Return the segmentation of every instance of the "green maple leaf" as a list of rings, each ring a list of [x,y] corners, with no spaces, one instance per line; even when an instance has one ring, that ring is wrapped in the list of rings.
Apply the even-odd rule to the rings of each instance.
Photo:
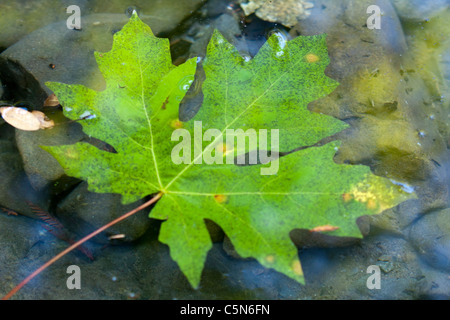
[[[307,147],[345,128],[345,124],[334,118],[308,111],[308,103],[330,93],[338,84],[323,74],[328,61],[325,36],[299,37],[288,42],[275,35],[270,38],[254,59],[247,61],[216,31],[212,37],[204,64],[206,79],[203,85],[204,102],[198,114],[188,122],[179,122],[179,105],[194,78],[196,59],[192,59],[177,67],[172,66],[168,40],[156,38],[148,27],[135,14],[124,28],[115,35],[113,47],[109,53],[96,53],[96,59],[107,84],[105,91],[97,92],[80,85],[48,83],[65,109],[64,114],[71,119],[85,118],[80,123],[87,134],[113,146],[116,153],[107,152],[87,143],[44,148],[58,160],[68,175],[87,180],[92,192],[123,194],[122,203],[130,203],[151,194],[162,193],[162,197],[151,211],[150,217],[163,220],[158,240],[170,246],[170,253],[194,288],[198,287],[208,250],[213,246],[204,219],[213,220],[223,229],[242,257],[253,257],[263,265],[281,272],[303,283],[303,275],[296,248],[289,237],[290,231],[297,228],[311,229],[322,226],[339,227],[331,234],[361,237],[354,220],[359,216],[379,212],[411,197],[387,180],[373,175],[367,166],[338,165],[332,161],[339,144],[335,141],[320,147]],[[302,146],[306,148],[263,164],[242,166],[231,164],[196,164],[202,157],[222,147],[227,129],[267,129],[269,142],[275,129],[279,130],[279,149],[270,144],[266,150],[287,152]],[[184,128],[191,136],[195,136],[195,121],[202,121],[201,135],[208,129],[216,129],[210,143],[194,138],[192,149],[201,148],[202,152],[187,159],[186,163],[175,164],[170,154],[177,143],[171,139],[175,129]],[[239,147],[233,144],[224,146],[226,153],[236,156],[255,151],[255,147]],[[262,174],[261,169],[276,165],[276,174]]]

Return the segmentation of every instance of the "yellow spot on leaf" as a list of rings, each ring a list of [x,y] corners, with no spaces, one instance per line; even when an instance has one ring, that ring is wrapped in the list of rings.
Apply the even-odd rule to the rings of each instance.
[[[368,176],[365,180],[355,185],[349,193],[352,195],[353,199],[361,203],[365,204],[366,208],[376,213],[379,213],[394,206],[403,200],[403,201],[411,197],[408,193],[404,192],[401,187],[394,184],[388,180],[375,176]]]
[[[70,148],[69,147],[66,151],[65,156],[68,158],[77,160],[78,158],[79,160],[79,153],[76,151]]]
[[[294,260],[292,264],[292,269],[295,274],[302,277],[303,273],[300,262],[299,260]]]
[[[229,148],[227,148],[227,144],[226,143],[222,143],[221,147],[222,149],[223,154],[225,154]]]
[[[178,119],[174,119],[176,120],[172,120],[170,126],[171,124],[171,127],[175,129],[179,129],[183,127],[183,123]]]
[[[214,195],[214,197],[215,201],[219,203],[223,203],[227,201],[228,197],[226,195],[216,194],[218,195]]]
[[[349,202],[353,198],[351,194],[347,193],[344,193],[342,196],[343,201],[345,202]]]
[[[219,149],[222,149],[223,156],[226,156],[228,153],[233,152],[233,148],[234,149],[232,145],[228,145],[228,144],[222,142],[219,147]]]
[[[305,57],[308,63],[315,63],[319,61],[321,59],[318,56],[312,53],[310,53],[305,56]]]
[[[375,200],[373,199],[369,199],[366,204],[367,208],[371,210],[373,210],[377,208],[377,204]]]
[[[275,257],[273,255],[269,255],[265,257],[266,262],[270,263],[271,264],[275,261]]]

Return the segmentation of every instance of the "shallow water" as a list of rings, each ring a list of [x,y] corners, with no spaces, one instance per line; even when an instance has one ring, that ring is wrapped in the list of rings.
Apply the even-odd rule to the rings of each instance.
[[[330,63],[325,74],[341,84],[332,94],[309,104],[310,111],[326,114],[345,121],[350,127],[330,138],[343,141],[334,162],[369,166],[374,174],[388,178],[408,191],[414,190],[418,196],[378,215],[360,217],[357,222],[363,236],[361,240],[310,235],[306,230],[293,230],[290,235],[298,248],[306,283],[302,285],[282,274],[262,266],[256,260],[239,258],[219,226],[207,222],[214,244],[207,257],[199,289],[194,290],[171,257],[167,246],[157,240],[161,222],[148,218],[149,208],[116,226],[86,244],[84,250],[70,253],[34,279],[15,295],[16,299],[450,299],[450,211],[449,207],[450,167],[449,92],[450,76],[450,10],[445,2],[423,1],[430,6],[419,9],[400,1],[378,1],[382,12],[380,29],[368,29],[370,1],[332,0],[314,1],[309,15],[291,26],[265,20],[260,11],[247,17],[237,2],[218,0],[196,1],[134,1],[132,6],[125,0],[107,1],[10,1],[0,0],[0,62],[1,100],[6,104],[23,105],[32,110],[42,110],[57,123],[67,122],[60,108],[43,108],[43,102],[51,92],[43,83],[51,81],[84,85],[102,91],[105,85],[92,53],[110,51],[114,36],[128,20],[134,9],[157,36],[170,39],[173,64],[179,65],[192,57],[204,58],[207,44],[214,29],[218,29],[246,59],[252,59],[271,34],[278,33],[281,39],[289,40],[301,35],[326,34]],[[30,132],[18,131],[0,119],[0,208],[0,292],[2,296],[38,267],[68,246],[66,242],[43,225],[36,212],[40,210],[57,217],[68,235],[79,238],[137,206],[140,202],[122,207],[119,195],[89,193],[85,183],[67,176],[54,159],[38,146],[65,144],[88,141],[102,148],[111,147],[84,135],[78,122],[72,122],[44,131]],[[180,119],[189,119],[198,111],[202,100],[200,91],[203,74],[198,72],[196,81],[180,109]],[[82,290],[69,290],[66,285],[69,265],[79,265],[82,276]],[[81,30],[68,30],[65,21],[72,15],[65,10],[70,5],[77,5],[81,11]],[[381,269],[381,289],[368,289],[368,267],[375,265]],[[115,240],[107,237],[124,234]]]

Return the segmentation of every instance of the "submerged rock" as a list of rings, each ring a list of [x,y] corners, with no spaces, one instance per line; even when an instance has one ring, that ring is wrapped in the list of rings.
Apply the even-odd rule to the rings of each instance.
[[[20,214],[35,218],[35,216],[27,202],[33,203],[45,209],[49,206],[49,196],[45,191],[37,192],[31,185],[23,169],[22,160],[15,144],[14,133],[15,129],[7,124],[0,124],[0,166],[3,170],[0,170],[0,207],[6,208],[14,211]]]
[[[65,22],[73,13],[66,13],[66,8],[72,5],[76,5],[80,8],[81,18],[81,27],[85,28],[85,20],[90,14],[103,13],[108,13],[119,14],[126,18],[125,14],[131,4],[135,7],[140,14],[156,33],[163,32],[168,32],[200,6],[205,0],[191,0],[187,1],[171,0],[158,0],[154,1],[138,0],[130,2],[119,0],[104,1],[100,0],[42,0],[38,1],[4,1],[0,5],[0,10],[2,13],[2,18],[0,21],[0,30],[2,30],[2,36],[0,39],[0,48],[6,48],[20,40],[32,32],[55,22],[61,21]]]
[[[423,22],[414,22],[408,23],[405,29],[407,34],[407,41],[409,48],[408,57],[411,61],[408,68],[408,78],[418,83],[417,78],[422,80],[417,84],[412,83],[411,87],[416,88],[422,86],[423,90],[415,90],[421,92],[430,92],[417,97],[422,99],[421,109],[424,115],[420,128],[422,139],[429,136],[430,127],[437,127],[442,134],[447,140],[447,147],[450,147],[450,125],[449,120],[450,96],[448,93],[450,89],[450,25],[448,21],[450,18],[450,7],[434,17]]]
[[[450,0],[391,0],[396,9],[399,15],[402,19],[413,20],[425,20],[431,18],[437,14],[441,11],[447,8],[450,4]]]
[[[22,278],[27,275],[22,275],[23,267],[23,259],[27,257],[33,247],[39,240],[39,226],[31,219],[21,216],[9,216],[2,210],[0,210],[0,224],[2,227],[2,232],[0,232],[0,265],[2,266],[0,269],[0,296],[4,295],[14,287],[20,280],[17,278]],[[25,272],[29,272],[27,269]]]
[[[307,284],[299,294],[298,299],[345,299],[349,300],[372,299],[417,299],[426,283],[423,279],[422,273],[416,256],[410,244],[405,240],[395,236],[381,235],[362,239],[359,245],[333,249],[315,248],[300,250],[300,257]],[[370,266],[380,266],[380,290],[372,290],[368,288],[367,283],[372,273],[367,273]]]
[[[18,148],[22,157],[25,171],[27,174],[31,184],[36,190],[40,190],[44,188],[49,184],[61,178],[65,175],[64,171],[55,158],[39,146],[49,146],[73,144],[82,140],[85,136],[79,123],[71,122],[63,116],[61,110],[55,110],[51,114],[47,112],[51,119],[57,124],[53,129],[41,130],[34,132],[16,130],[16,139]]]
[[[71,84],[82,84],[95,90],[104,90],[105,83],[96,63],[93,51],[103,52],[110,51],[112,46],[114,33],[120,30],[128,21],[122,1],[111,1],[106,5],[100,1],[89,4],[89,8],[82,12],[82,25],[80,30],[72,30],[67,28],[66,19],[70,16],[67,14],[53,23],[54,18],[46,20],[39,16],[40,22],[45,21],[46,25],[23,38],[3,52],[0,56],[0,77],[13,95],[10,100],[26,101],[32,109],[41,109],[44,100],[52,93],[44,84],[48,81],[53,81]],[[141,8],[140,18],[151,27],[154,34],[167,33],[174,28],[195,9],[201,4],[203,0],[183,1],[169,0],[171,1],[137,1],[136,5]],[[113,13],[97,13],[88,15],[89,10],[95,12],[115,12]],[[62,5],[58,4],[56,8],[61,9]],[[54,7],[47,3],[51,9]]]
[[[255,13],[260,19],[272,22],[278,22],[287,27],[291,27],[296,24],[298,20],[305,19],[311,14],[309,10],[314,7],[314,3],[301,0],[275,0],[271,1],[261,0],[241,0],[240,4],[246,16]]]
[[[71,5],[76,5],[80,7],[83,16],[87,9],[86,5],[88,1],[84,0],[42,0],[40,1],[3,1],[0,5],[0,10],[2,13],[2,18],[0,21],[0,30],[2,30],[2,36],[0,39],[0,48],[7,48],[17,42],[24,37],[34,31],[54,22],[65,20],[71,15],[66,13],[66,8]]]
[[[88,183],[83,181],[75,188],[58,204],[56,213],[63,223],[68,226],[71,231],[80,235],[85,235],[110,222],[122,215],[144,203],[144,200],[140,200],[128,205],[121,205],[121,196],[118,194],[103,194],[88,192]],[[119,224],[113,226],[100,235],[95,238],[99,241],[109,243],[126,242],[133,241],[141,237],[151,224],[156,222],[148,218],[149,207],[124,220]],[[108,240],[109,236],[122,235],[113,241]]]
[[[339,87],[331,94],[308,105],[311,111],[331,115],[349,123],[350,128],[334,136],[343,142],[335,158],[338,163],[361,164],[369,165],[376,174],[390,178],[400,183],[406,183],[425,196],[421,198],[429,204],[429,209],[441,206],[446,200],[446,178],[435,161],[440,164],[442,155],[446,152],[446,141],[439,129],[429,118],[424,105],[431,95],[422,79],[415,71],[414,63],[404,57],[408,52],[406,41],[401,24],[394,9],[389,1],[377,1],[382,13],[382,29],[369,30],[366,24],[369,14],[365,14],[368,7],[373,4],[370,0],[358,1],[345,0],[341,1],[320,0],[312,10],[309,19],[300,22],[291,32],[292,36],[327,33],[328,50],[331,62],[325,73],[340,83]]]
[[[421,299],[432,300],[450,300],[450,279],[448,271],[440,271],[424,263],[421,267],[426,281],[426,285],[422,289]]]

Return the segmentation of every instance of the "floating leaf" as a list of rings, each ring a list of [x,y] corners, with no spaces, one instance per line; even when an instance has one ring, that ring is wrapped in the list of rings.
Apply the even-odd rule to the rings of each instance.
[[[287,43],[275,33],[252,60],[247,61],[216,31],[212,37],[204,64],[206,79],[203,84],[204,102],[196,116],[187,122],[180,121],[178,106],[193,80],[197,59],[192,59],[177,67],[172,65],[168,40],[156,38],[148,27],[134,14],[127,25],[115,35],[113,47],[109,53],[96,53],[96,59],[107,84],[105,91],[98,92],[79,85],[48,83],[64,107],[65,115],[73,120],[84,118],[80,123],[87,134],[111,145],[116,152],[110,153],[83,142],[68,146],[44,147],[57,159],[68,174],[88,181],[90,191],[105,193],[120,193],[125,204],[155,193],[163,194],[150,213],[151,217],[163,220],[158,239],[169,246],[171,255],[193,286],[198,287],[206,256],[212,244],[204,219],[213,220],[224,230],[240,256],[256,258],[263,266],[275,269],[300,282],[304,280],[297,251],[288,234],[294,229],[322,230],[324,226],[334,226],[325,230],[334,235],[361,237],[355,221],[358,216],[377,213],[411,197],[388,180],[373,175],[368,167],[337,164],[332,159],[340,144],[338,140],[319,147],[314,146],[317,142],[345,128],[346,124],[329,116],[312,113],[306,108],[309,103],[332,92],[338,84],[324,74],[328,59],[325,35],[297,38]],[[232,157],[270,150],[269,163],[243,166],[231,164],[205,164],[205,157],[221,151]],[[245,137],[246,130],[267,130],[267,141],[278,135],[279,147],[269,143],[265,149],[250,145],[227,144],[225,137],[232,128],[238,138]],[[183,155],[183,162],[173,161],[172,152],[179,142],[171,140],[180,132],[194,139],[190,146],[199,153]],[[303,149],[275,159],[277,151],[289,152],[299,147]],[[207,142],[202,137],[209,131],[214,133]],[[273,169],[268,175],[260,173]],[[259,136],[258,143],[265,140]]]

